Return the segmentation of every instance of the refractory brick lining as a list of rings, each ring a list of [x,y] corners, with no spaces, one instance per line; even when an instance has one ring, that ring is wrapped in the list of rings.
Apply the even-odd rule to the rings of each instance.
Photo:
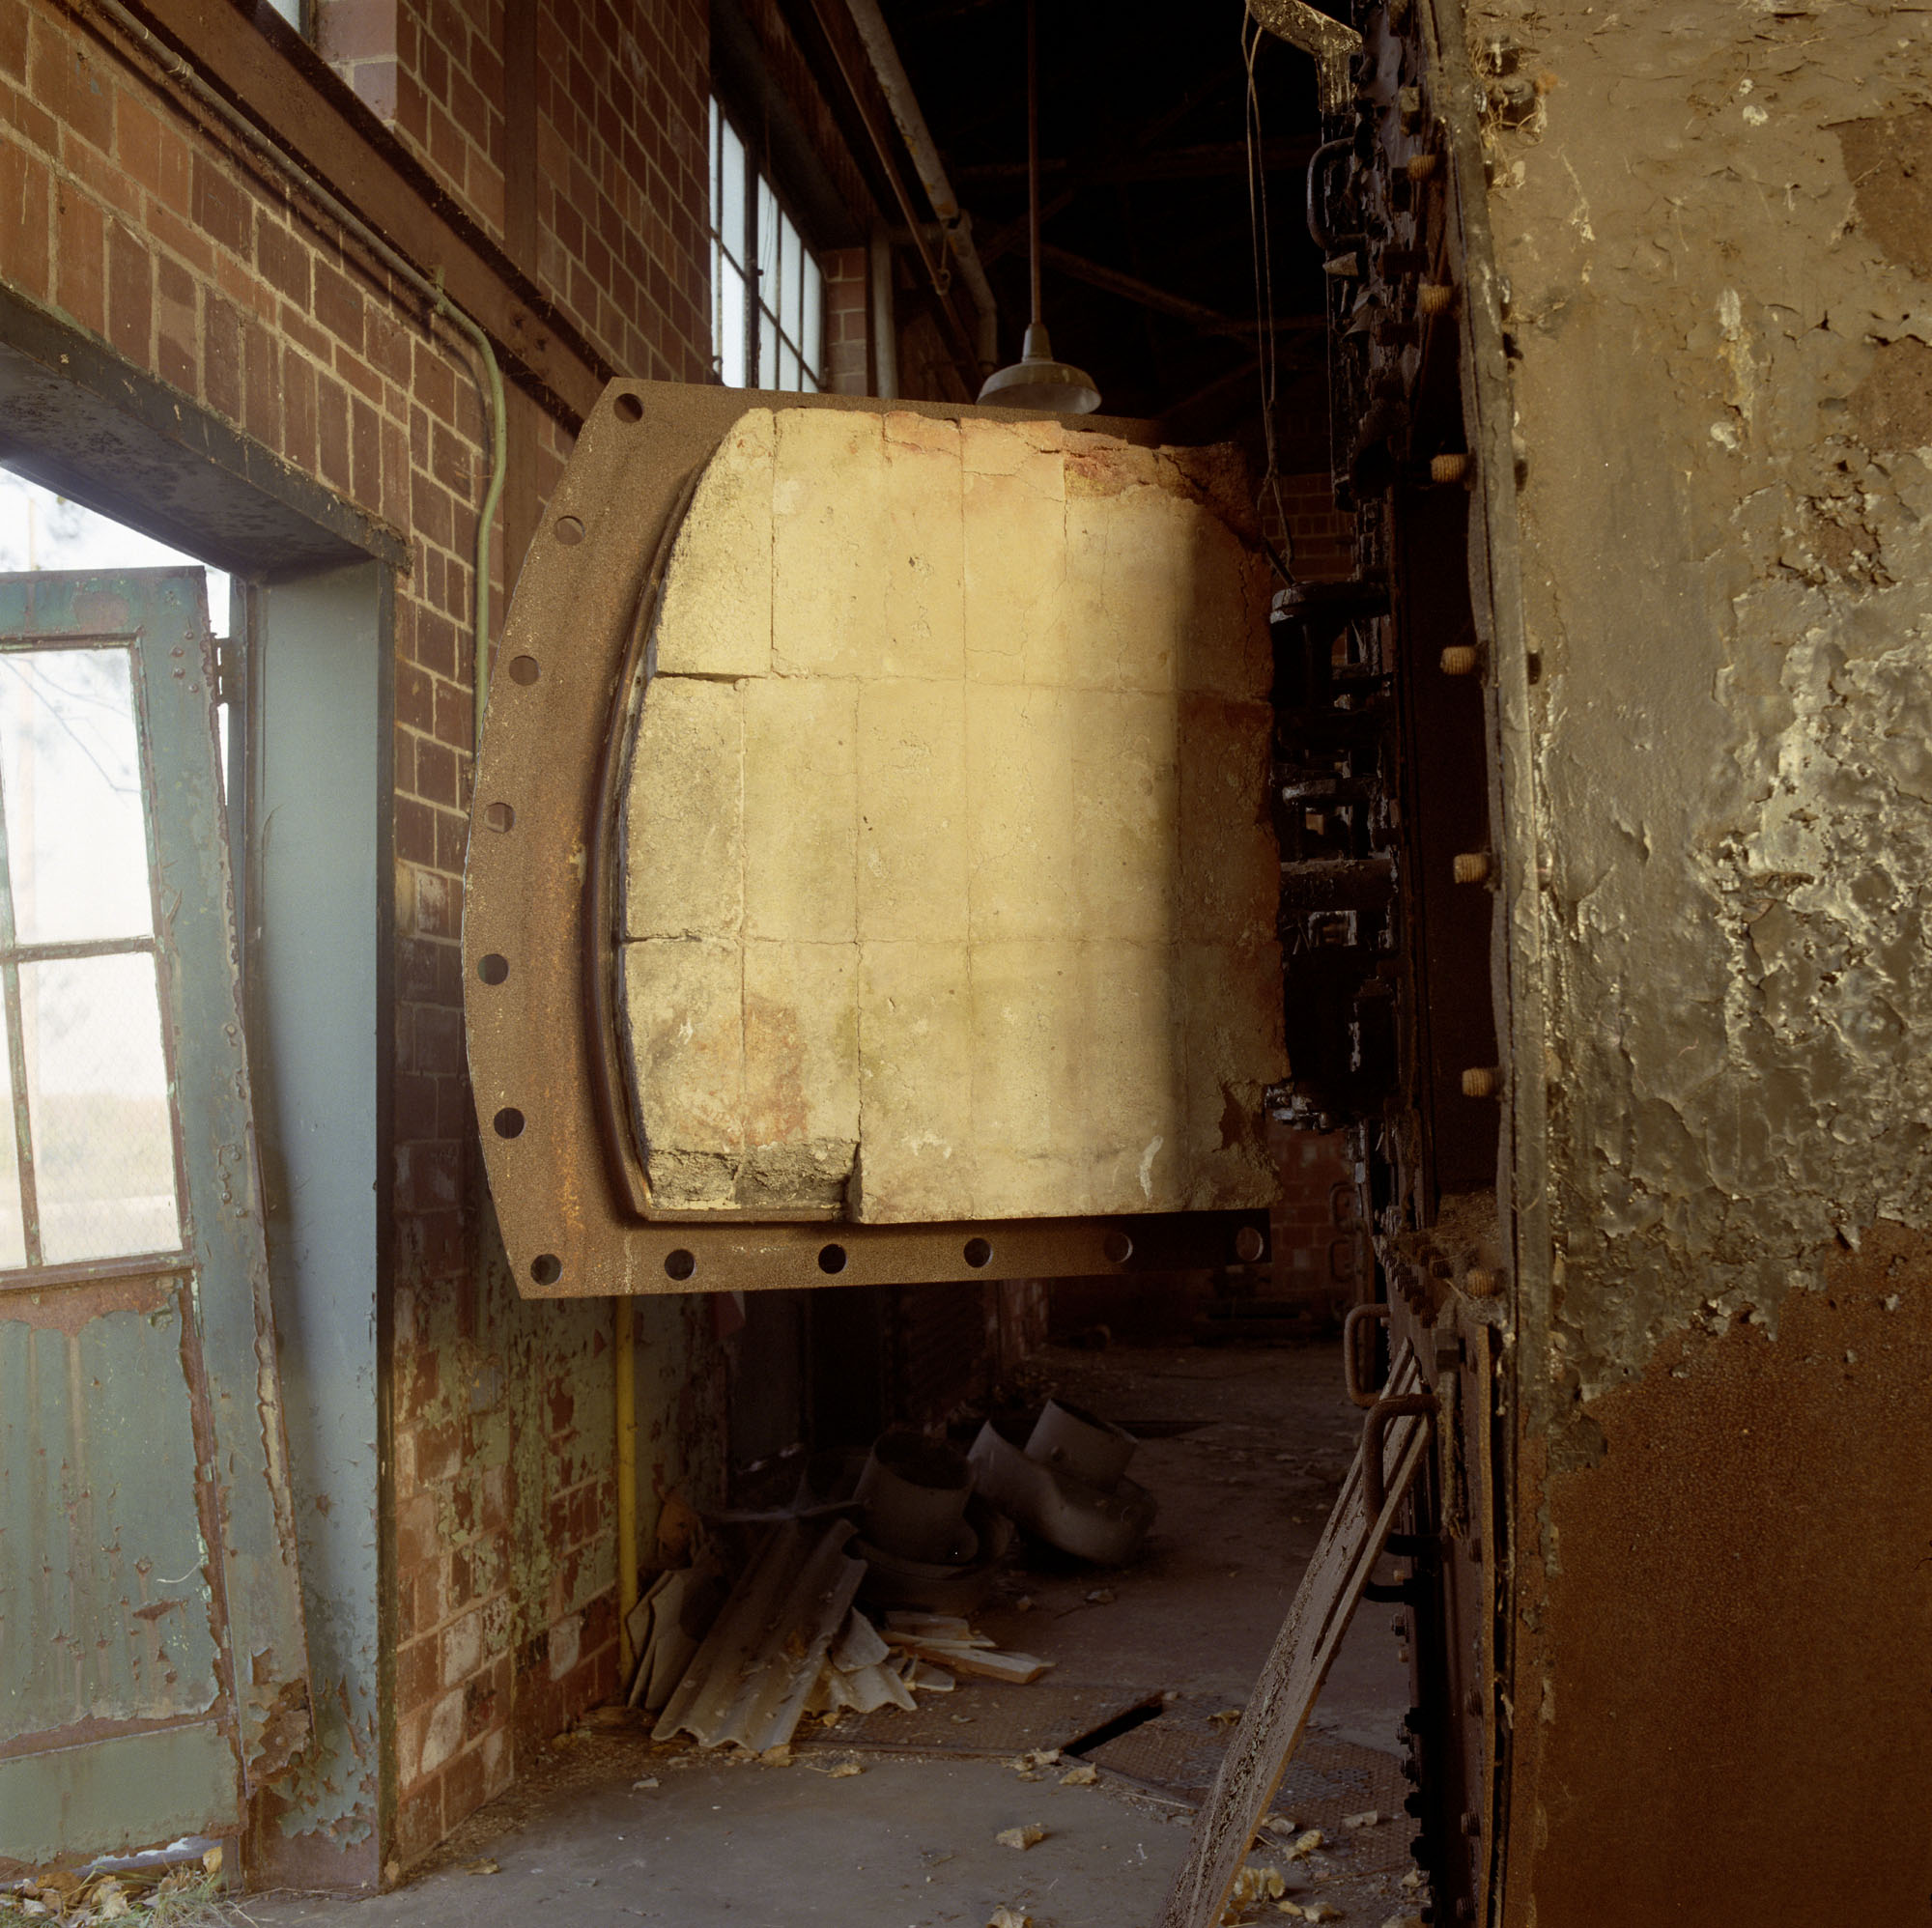
[[[1151,450],[1051,423],[953,422],[903,412],[749,409],[718,449],[673,552],[632,753],[625,819],[622,1025],[654,1203],[666,1208],[819,1209],[875,1223],[1264,1205],[1277,1183],[1257,1138],[1262,1086],[1285,1073],[1274,921],[1279,863],[1267,812],[1268,584],[1232,451]]]

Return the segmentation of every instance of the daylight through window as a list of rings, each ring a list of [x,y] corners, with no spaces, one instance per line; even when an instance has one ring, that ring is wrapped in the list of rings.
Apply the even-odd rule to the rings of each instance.
[[[750,161],[743,138],[714,99],[710,122],[713,366],[724,385],[817,393],[821,385],[823,294],[820,268],[770,184]]]

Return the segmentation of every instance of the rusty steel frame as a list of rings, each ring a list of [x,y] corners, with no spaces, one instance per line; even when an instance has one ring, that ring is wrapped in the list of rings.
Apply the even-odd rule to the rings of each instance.
[[[592,410],[526,559],[497,653],[472,800],[463,926],[467,1054],[490,1189],[519,1291],[530,1298],[1113,1274],[1202,1268],[1264,1257],[1269,1228],[1265,1209],[890,1225],[726,1213],[655,1212],[625,1103],[612,1017],[615,958],[610,846],[627,723],[655,594],[688,491],[729,427],[750,406],[823,407],[1021,421],[1014,411],[619,380]],[[1158,439],[1149,423],[1091,418],[1082,424],[1146,446]]]

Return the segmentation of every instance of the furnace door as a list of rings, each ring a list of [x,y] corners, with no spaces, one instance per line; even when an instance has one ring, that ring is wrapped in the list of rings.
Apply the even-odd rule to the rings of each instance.
[[[236,1832],[248,1794],[307,1734],[306,1669],[217,765],[214,666],[200,570],[0,575],[0,1867]]]

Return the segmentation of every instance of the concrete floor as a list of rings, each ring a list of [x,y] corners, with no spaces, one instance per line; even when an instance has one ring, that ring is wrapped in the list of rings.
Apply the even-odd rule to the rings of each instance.
[[[275,1894],[242,1904],[254,1923],[430,1928],[554,1914],[577,1928],[645,1922],[776,1928],[821,1921],[846,1928],[981,1928],[1000,1904],[1030,1914],[1037,1928],[1126,1928],[1152,1921],[1186,1849],[1192,1803],[1104,1771],[1098,1786],[1064,1787],[1056,1771],[1024,1782],[1008,1761],[855,1750],[837,1730],[780,1768],[597,1734],[568,1737],[503,1797],[470,1820],[406,1887],[363,1901]],[[1131,1471],[1156,1494],[1162,1512],[1144,1559],[1123,1573],[1014,1571],[975,1623],[1001,1643],[1055,1660],[1048,1683],[1171,1694],[1176,1715],[1236,1707],[1245,1697],[1293,1595],[1353,1450],[1360,1416],[1343,1399],[1337,1347],[1052,1351],[1042,1364],[1070,1399],[1122,1421],[1205,1422],[1183,1435],[1147,1440]],[[1311,1733],[1392,1755],[1408,1687],[1383,1610],[1359,1613],[1311,1723]],[[1290,1871],[1357,1924],[1407,1914],[1394,1871],[1358,1872],[1346,1844]],[[946,1702],[988,1721],[1031,1689],[976,1683]],[[1047,1836],[1024,1854],[996,1843],[999,1831],[1032,1822]],[[849,1760],[864,1772],[836,1777],[828,1770]],[[1089,1604],[1086,1594],[1103,1586],[1114,1600]]]

